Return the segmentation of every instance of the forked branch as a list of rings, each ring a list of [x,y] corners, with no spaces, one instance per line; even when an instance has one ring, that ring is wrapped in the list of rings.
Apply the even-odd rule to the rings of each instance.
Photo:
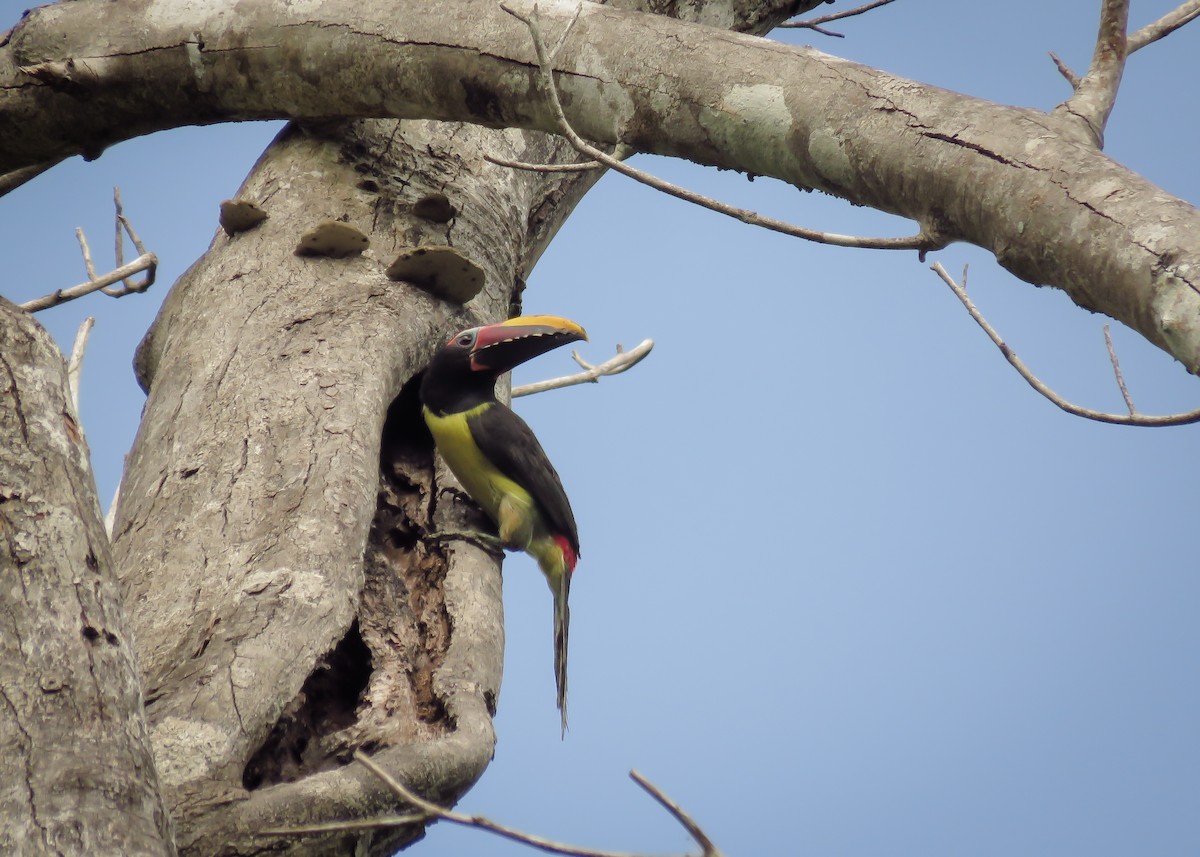
[[[1130,412],[1129,414],[1116,414],[1097,411],[1079,406],[1066,400],[1040,380],[1024,363],[985,318],[968,296],[965,285],[966,273],[964,268],[963,283],[956,282],[939,262],[930,267],[951,289],[962,303],[972,318],[984,331],[1018,373],[1039,393],[1061,409],[1073,415],[1101,422],[1122,425],[1155,427],[1183,425],[1200,422],[1200,409],[1187,412],[1162,416],[1139,415],[1134,408],[1122,375],[1106,329],[1109,351],[1118,383]]]
[[[35,312],[79,298],[96,291],[118,298],[129,294],[144,292],[153,285],[158,261],[156,256],[146,250],[123,211],[119,188],[114,188],[116,245],[115,249],[116,267],[106,274],[100,275],[96,272],[87,240],[81,227],[76,229],[76,236],[80,244],[88,280],[80,285],[58,290],[18,305],[28,312]],[[140,256],[127,264],[123,263],[125,233]],[[139,282],[133,279],[137,274],[145,272],[145,276]]]
[[[440,820],[488,832],[551,853],[579,857],[640,857],[635,853],[600,850],[570,845],[508,827],[482,816],[459,813],[424,799],[410,790],[363,752],[356,750],[353,757],[388,786],[399,799],[415,808],[415,813],[349,822],[334,822],[293,828],[263,830],[264,834],[286,836],[402,826]],[[668,811],[688,832],[700,847],[699,857],[723,857],[721,852],[688,814],[639,773],[631,770],[630,777]]]
[[[1085,75],[1072,83],[1075,93],[1056,110],[1079,118],[1088,129],[1097,146],[1102,148],[1105,127],[1117,95],[1127,56],[1127,32],[1129,0],[1102,0],[1099,30],[1090,67]],[[1055,58],[1060,70],[1067,77],[1066,66]]]
[[[622,346],[618,344],[616,355],[603,363],[592,365],[584,361],[576,350],[572,352],[572,358],[585,370],[579,373],[518,386],[512,389],[511,396],[515,398],[584,383],[598,383],[600,377],[615,375],[627,371],[647,356],[654,346],[653,340],[647,339],[629,351],[624,351]]]
[[[1200,0],[1189,0],[1155,21],[1128,35],[1125,41],[1125,50],[1126,58],[1138,50],[1168,35],[1194,19],[1200,16]],[[1073,89],[1079,89],[1081,80],[1054,52],[1050,52],[1050,56],[1061,74],[1069,82]]]
[[[863,249],[916,250],[923,254],[945,246],[947,240],[934,229],[925,227],[915,236],[896,238],[881,238],[854,236],[808,229],[749,210],[729,205],[670,183],[625,163],[584,140],[572,127],[564,112],[553,77],[551,58],[541,33],[536,2],[528,15],[501,3],[501,9],[526,24],[530,32],[538,62],[542,87],[545,91],[559,131],[577,151],[598,163],[650,187],[675,197],[736,219],[745,223],[818,243]],[[539,165],[511,163],[514,167],[542,169]]]

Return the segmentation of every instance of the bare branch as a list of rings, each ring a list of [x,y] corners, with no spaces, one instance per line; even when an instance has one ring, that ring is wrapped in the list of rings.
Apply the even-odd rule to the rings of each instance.
[[[373,827],[390,827],[427,822],[436,819],[493,833],[504,838],[524,844],[546,852],[574,857],[641,857],[634,853],[599,850],[573,846],[521,831],[492,821],[482,816],[472,816],[456,812],[429,801],[414,793],[360,750],[356,750],[353,757],[387,785],[398,798],[419,810],[414,814],[382,817],[374,820],[335,822],[284,829],[269,829],[261,831],[265,835],[290,835],[366,829]],[[683,825],[701,848],[700,857],[722,857],[721,853],[688,814],[640,774],[631,771],[630,776]]]
[[[1200,409],[1188,412],[1162,416],[1148,416],[1132,413],[1128,415],[1099,412],[1076,405],[1062,398],[1033,374],[987,321],[968,296],[965,287],[957,282],[948,274],[940,263],[935,263],[931,268],[951,289],[963,304],[972,318],[984,331],[1018,373],[1039,393],[1061,409],[1073,415],[1101,422],[1122,425],[1155,427],[1183,425],[1200,422]]]
[[[603,363],[593,366],[583,361],[576,350],[572,352],[572,356],[585,371],[575,374],[518,386],[512,389],[511,396],[515,398],[584,383],[597,383],[600,377],[619,374],[631,368],[647,356],[654,346],[653,340],[647,339],[626,353],[619,344],[616,355]]]
[[[1117,383],[1130,415],[1136,415],[1136,410],[1123,377],[1110,333],[1110,325],[1104,324],[1103,331],[1106,345]]]
[[[1123,72],[1127,54],[1126,32],[1128,20],[1129,0],[1103,0],[1098,35],[1090,67],[1087,72],[1075,85],[1074,95],[1055,110],[1080,118],[1088,128],[1097,146],[1103,147],[1104,130],[1116,98]]]
[[[684,827],[697,843],[701,846],[703,857],[723,857],[722,853],[690,816],[676,803],[636,770],[630,770],[630,777],[666,809]]]
[[[124,244],[122,229],[126,232],[139,254],[145,255],[146,251],[143,245],[128,219],[124,216],[119,187],[114,187],[115,223],[115,253],[116,263],[119,268],[123,264]],[[144,292],[154,283],[154,270],[150,269],[142,282],[136,283],[124,278],[123,287],[119,289],[103,289],[104,293],[113,297],[121,297],[127,294]]]
[[[76,416],[79,415],[81,374],[83,358],[89,336],[96,318],[88,316],[81,324],[77,331],[68,364],[67,375],[69,389],[73,406]]]
[[[859,7],[806,20],[785,22],[779,25],[780,28],[807,28],[831,37],[843,38],[844,34],[823,29],[820,25],[834,21],[858,15],[893,2],[893,0],[876,0]]]
[[[1152,23],[1138,30],[1129,36],[1127,42],[1127,53],[1131,53],[1164,37],[1200,15],[1200,0],[1189,0],[1174,10]]]
[[[39,298],[18,305],[28,312],[35,312],[79,298],[98,290],[112,297],[122,297],[128,294],[144,292],[153,285],[158,261],[156,255],[147,251],[123,213],[119,189],[114,187],[116,237],[116,269],[102,276],[96,273],[86,236],[81,228],[76,228],[76,236],[79,242],[88,278],[85,283],[66,289],[61,289]],[[130,263],[123,265],[123,250],[122,229],[126,232],[140,255]],[[134,282],[131,278],[144,271],[146,276],[139,282]],[[113,287],[117,283],[122,283],[122,287]]]
[[[528,16],[502,3],[501,9],[526,24],[529,29],[539,64],[540,78],[561,134],[567,139],[576,150],[609,168],[657,190],[752,225],[822,244],[865,249],[915,250],[923,253],[943,247],[948,242],[933,229],[923,228],[917,235],[900,238],[872,238],[823,232],[804,228],[748,210],[728,205],[665,181],[651,174],[628,165],[587,142],[572,128],[564,113],[553,78],[552,68],[538,22],[537,5]]]
[[[497,165],[515,169],[546,173],[581,172],[604,168],[603,164],[594,160],[575,163],[559,164],[537,164],[519,161],[513,161],[485,154],[484,160]]]
[[[4,196],[57,164],[59,160],[52,160],[20,168],[0,176],[0,196]]]
[[[1061,75],[1066,79],[1071,86],[1073,90],[1078,89],[1080,82],[1080,78],[1053,52],[1048,52]]]
[[[39,298],[18,305],[27,312],[35,312],[73,300],[96,291],[142,272],[152,272],[158,263],[155,254],[147,253],[127,264],[110,272],[94,281],[89,281],[67,289],[61,289]]]

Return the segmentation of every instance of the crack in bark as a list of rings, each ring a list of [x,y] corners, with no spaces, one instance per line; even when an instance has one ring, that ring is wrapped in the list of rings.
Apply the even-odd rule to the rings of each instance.
[[[11,392],[14,402],[14,412],[18,422],[22,438],[27,446],[31,446],[27,423],[23,411],[23,406],[18,383],[12,367],[2,354],[0,354],[0,363],[4,368],[9,378],[10,386],[7,392]]]
[[[920,131],[922,136],[965,148],[976,152],[991,160],[1004,165],[1020,169],[1035,169],[1028,164],[1010,159],[993,151],[982,145],[965,140],[956,136],[932,131]]]
[[[49,827],[39,819],[38,805],[36,791],[34,787],[33,752],[35,745],[33,738],[24,726],[18,709],[8,694],[3,684],[0,682],[0,699],[3,699],[12,714],[12,722],[25,740],[27,750],[21,754],[24,759],[26,793],[28,797],[28,805],[30,809],[30,818],[40,831],[43,848],[49,850],[50,844],[48,839]]]

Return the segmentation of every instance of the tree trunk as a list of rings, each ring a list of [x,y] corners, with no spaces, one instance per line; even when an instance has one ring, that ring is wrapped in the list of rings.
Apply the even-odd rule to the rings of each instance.
[[[416,409],[414,376],[451,333],[519,311],[524,277],[597,173],[550,177],[491,165],[483,155],[538,162],[576,159],[562,141],[544,134],[421,121],[368,120],[288,126],[263,157],[237,195],[260,205],[270,217],[250,231],[217,235],[208,253],[177,282],[138,354],[139,376],[150,394],[122,487],[113,543],[134,620],[147,690],[147,711],[165,793],[183,854],[248,854],[282,842],[262,830],[381,813],[396,808],[389,790],[349,758],[360,747],[419,792],[451,804],[480,776],[494,752],[492,725],[502,670],[503,633],[498,562],[474,546],[425,538],[430,532],[487,528],[449,473],[435,464],[432,444]],[[450,246],[484,272],[483,291],[464,307],[382,273],[399,252],[427,246]],[[422,832],[416,827],[295,839],[290,848],[302,854],[389,853]],[[352,225],[370,240],[367,250],[340,258],[296,253],[304,234],[324,220]],[[766,26],[794,12],[791,3],[756,7],[755,26]]]
[[[0,462],[0,657],[4,667],[0,689],[0,851],[6,855],[79,854],[165,855],[174,853],[149,744],[129,625],[120,597],[92,479],[87,447],[68,393],[65,361],[47,332],[28,315],[0,298],[0,447],[6,451]]]

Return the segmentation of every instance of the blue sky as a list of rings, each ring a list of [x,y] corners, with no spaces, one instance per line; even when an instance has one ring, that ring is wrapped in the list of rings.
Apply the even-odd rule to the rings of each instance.
[[[630,374],[518,402],[562,475],[579,520],[583,555],[572,586],[571,729],[561,742],[554,703],[549,592],[528,558],[505,561],[507,648],[495,762],[460,806],[542,834],[593,846],[666,854],[690,849],[685,834],[625,778],[630,767],[642,771],[691,812],[728,855],[814,854],[822,857],[1193,854],[1200,850],[1200,720],[1195,442],[1200,428],[1138,429],[1092,424],[1064,414],[1029,390],[916,255],[818,247],[735,223],[609,175],[581,204],[532,275],[525,309],[573,317],[592,333],[583,355],[600,361],[617,344],[655,338],[656,351]],[[154,292],[116,302],[97,297],[39,315],[64,344],[85,314],[98,317],[84,371],[83,412],[102,498],[111,497],[143,403],[130,371],[131,354],[170,284],[212,240],[219,200],[232,195],[277,125],[250,124],[175,131],[118,145],[93,164],[69,161],[2,200],[3,295],[19,301],[84,279],[72,230],[85,226],[99,265],[111,261],[111,186],[121,185],[127,213],[162,263]],[[780,37],[977,97],[1048,110],[1069,94],[1045,52],[1087,69],[1099,0],[993,3],[901,0],[841,25],[846,40],[793,31]],[[934,256],[955,273],[970,262],[972,296],[1020,355],[1060,392],[1089,407],[1122,410],[1101,336],[1104,318],[1077,309],[1060,293],[1016,282],[977,249],[957,245]],[[1186,200],[1200,200],[1200,118],[1191,84],[1200,76],[1200,23],[1132,56],[1106,139],[1109,154]],[[684,185],[815,228],[866,234],[910,234],[911,224],[814,194],[654,157],[638,163]],[[1112,332],[1134,400],[1147,413],[1200,407],[1200,384],[1135,334],[1117,325]],[[516,855],[527,849],[441,824],[410,853]],[[522,368],[517,382],[565,373],[572,367],[564,350]],[[1132,25],[1142,26],[1176,4],[1135,1]],[[21,5],[0,1],[0,26],[16,21]]]

